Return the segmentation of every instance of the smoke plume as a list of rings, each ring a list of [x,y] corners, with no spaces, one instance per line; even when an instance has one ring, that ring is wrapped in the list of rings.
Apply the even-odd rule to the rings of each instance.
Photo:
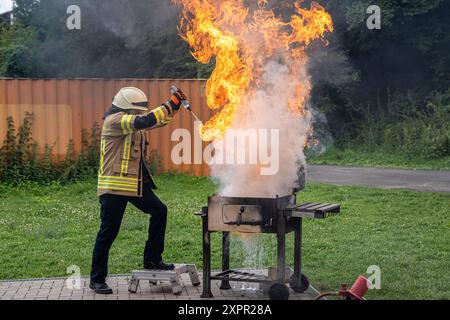
[[[317,40],[324,40],[324,35],[333,30],[332,19],[322,6],[314,2],[303,5],[302,1],[294,3],[287,1],[274,2],[258,1],[252,9],[246,1],[238,0],[189,0],[175,0],[182,5],[181,29],[183,38],[190,44],[194,56],[200,63],[208,63],[214,56],[216,60],[216,66],[207,84],[207,100],[209,108],[219,111],[200,129],[203,140],[215,141],[217,151],[211,166],[212,175],[220,181],[220,195],[227,196],[270,197],[289,195],[298,185],[298,171],[306,165],[303,151],[311,128],[311,113],[309,109],[310,79],[307,71],[308,61],[307,48]]]
[[[279,145],[270,146],[270,137],[267,138],[267,150],[261,150],[261,145],[258,146],[258,153],[270,154],[273,161],[279,160],[278,172],[273,175],[261,175],[261,165],[241,164],[220,165],[212,164],[212,175],[220,181],[220,194],[224,196],[267,197],[284,196],[290,194],[296,185],[298,178],[297,173],[300,166],[306,166],[304,148],[311,121],[311,113],[307,112],[303,117],[292,112],[289,107],[289,102],[295,89],[300,83],[304,85],[310,83],[305,69],[297,71],[300,76],[293,81],[288,66],[278,61],[271,60],[265,65],[261,83],[244,108],[239,108],[230,130],[243,129],[257,130],[261,129],[270,131],[275,128],[279,133]],[[224,149],[225,157],[220,153],[220,158],[234,158],[235,148],[227,148],[225,143]]]

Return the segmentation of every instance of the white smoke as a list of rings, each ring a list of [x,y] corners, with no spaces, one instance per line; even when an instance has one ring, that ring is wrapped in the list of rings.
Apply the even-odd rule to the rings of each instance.
[[[308,111],[304,117],[290,110],[289,103],[293,96],[293,92],[299,84],[309,89],[309,80],[304,63],[295,64],[297,77],[293,80],[291,66],[272,59],[265,64],[263,75],[255,93],[247,99],[248,103],[244,106],[239,107],[233,119],[231,130],[238,129],[264,129],[268,130],[275,129],[279,130],[279,145],[270,150],[270,138],[268,138],[268,150],[257,150],[272,156],[272,160],[276,159],[273,152],[279,152],[279,171],[274,175],[262,175],[260,165],[244,164],[227,164],[223,165],[211,164],[212,175],[220,181],[220,195],[225,196],[260,197],[268,197],[285,196],[291,194],[298,179],[297,173],[300,166],[305,165],[304,147],[310,124],[311,116]],[[224,147],[225,155],[234,155],[236,150]]]

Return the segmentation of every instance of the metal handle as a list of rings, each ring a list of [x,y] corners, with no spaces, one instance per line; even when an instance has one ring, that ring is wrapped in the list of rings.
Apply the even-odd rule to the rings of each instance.
[[[189,101],[185,100],[181,100],[181,102],[184,108],[190,111],[191,109],[191,107]],[[179,89],[175,86],[172,86],[170,89],[171,94],[175,94],[178,90]]]

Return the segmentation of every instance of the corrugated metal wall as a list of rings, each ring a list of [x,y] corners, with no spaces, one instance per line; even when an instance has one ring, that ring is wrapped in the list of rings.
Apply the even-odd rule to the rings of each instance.
[[[67,145],[70,139],[74,140],[76,151],[80,151],[81,141],[81,132],[83,128],[90,130],[95,122],[102,124],[102,115],[110,107],[112,98],[121,87],[130,86],[138,87],[146,93],[150,101],[150,106],[156,107],[169,98],[169,89],[172,84],[181,88],[189,98],[193,109],[201,119],[209,119],[211,112],[206,106],[205,87],[205,80],[149,80],[127,79],[114,80],[96,79],[73,79],[69,80],[43,79],[8,79],[0,78],[0,142],[4,139],[6,132],[6,117],[13,116],[17,128],[22,121],[25,111],[34,112],[33,137],[41,147],[47,144],[53,145],[55,154],[61,156],[65,154]],[[148,133],[151,148],[159,151],[162,157],[164,170],[173,170],[185,172],[197,175],[209,175],[209,170],[207,164],[195,165],[173,165],[170,155],[172,148],[176,143],[171,141],[171,132],[177,128],[185,128],[192,132],[194,124],[193,120],[188,112],[181,110],[180,114],[176,117],[171,125]]]

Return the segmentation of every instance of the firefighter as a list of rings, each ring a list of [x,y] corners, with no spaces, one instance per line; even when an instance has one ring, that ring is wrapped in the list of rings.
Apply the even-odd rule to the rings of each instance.
[[[98,175],[98,193],[100,205],[101,224],[96,240],[93,252],[90,282],[90,288],[99,294],[112,294],[112,289],[104,282],[108,272],[108,255],[113,242],[118,234],[123,216],[128,202],[150,216],[150,221],[147,240],[144,251],[144,269],[174,270],[174,265],[165,263],[162,258],[164,250],[165,233],[167,218],[167,207],[157,196],[153,191],[156,187],[145,160],[148,143],[144,130],[158,128],[167,125],[178,111],[183,100],[187,99],[181,89],[174,93],[168,101],[152,111],[148,112],[148,100],[143,91],[133,87],[127,87],[121,89],[114,98],[112,106],[105,114],[101,136],[100,159],[100,165]]]

